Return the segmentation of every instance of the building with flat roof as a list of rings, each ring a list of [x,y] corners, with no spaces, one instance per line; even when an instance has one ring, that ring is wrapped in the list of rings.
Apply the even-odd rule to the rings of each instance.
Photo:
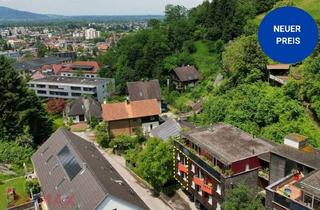
[[[87,141],[63,128],[59,128],[31,157],[35,173],[39,180],[42,195],[44,199],[44,204],[51,210],[58,210],[63,209],[67,210],[82,209],[91,209],[95,210],[110,209],[136,210],[149,209],[141,199],[97,149],[93,143]]]
[[[50,98],[76,99],[83,95],[90,95],[97,99],[100,103],[101,102],[106,99],[114,92],[115,88],[115,83],[114,79],[110,78],[90,78],[74,77],[52,76],[48,76],[43,78],[33,80],[28,83],[29,87],[34,90],[39,97]]]
[[[174,162],[175,177],[181,185],[194,199],[199,206],[211,210],[220,209],[223,201],[225,199],[226,191],[232,188],[234,184],[243,181],[250,186],[257,187],[260,182],[259,179],[265,179],[265,175],[262,178],[260,170],[263,169],[264,160],[259,157],[265,155],[274,147],[274,143],[261,139],[257,138],[233,126],[221,123],[219,123],[209,127],[197,128],[181,133],[181,139],[174,142],[174,151],[175,155]]]
[[[270,184],[267,188],[266,201],[266,209],[271,210],[275,209],[279,210],[288,209],[299,210],[316,209],[320,209],[320,151],[307,144],[307,137],[297,134],[290,134],[285,137],[284,145],[279,145],[273,148],[270,153]]]

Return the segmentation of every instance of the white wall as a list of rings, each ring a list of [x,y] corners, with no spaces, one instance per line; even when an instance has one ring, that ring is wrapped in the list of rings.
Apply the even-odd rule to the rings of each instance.
[[[157,121],[153,122],[144,123],[142,124],[143,132],[146,133],[150,133],[151,130],[155,128],[159,126],[159,122]],[[152,129],[151,128],[150,126],[152,125]]]
[[[113,196],[109,195],[95,210],[115,210],[113,209],[122,210],[142,210],[142,209],[136,206]]]

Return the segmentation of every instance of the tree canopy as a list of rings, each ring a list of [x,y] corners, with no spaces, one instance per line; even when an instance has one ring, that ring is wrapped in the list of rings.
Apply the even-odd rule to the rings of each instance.
[[[45,140],[51,133],[51,123],[48,118],[41,100],[35,95],[33,91],[28,88],[23,78],[19,76],[17,72],[14,69],[11,62],[2,56],[0,58],[0,102],[1,100],[0,111],[1,115],[0,120],[0,140],[13,141],[20,135],[24,133],[25,127],[28,127],[30,133],[33,138],[34,144],[39,144]]]

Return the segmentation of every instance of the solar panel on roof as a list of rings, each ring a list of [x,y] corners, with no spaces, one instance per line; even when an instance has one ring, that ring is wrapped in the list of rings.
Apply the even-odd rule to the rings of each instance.
[[[71,180],[80,172],[82,168],[81,167],[77,161],[75,157],[71,152],[67,146],[66,146],[58,153],[58,157],[62,165],[70,179]]]

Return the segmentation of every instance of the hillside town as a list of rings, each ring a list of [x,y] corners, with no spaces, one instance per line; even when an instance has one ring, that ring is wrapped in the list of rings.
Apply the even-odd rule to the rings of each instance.
[[[320,6],[315,15],[311,9],[317,2],[274,0],[264,2],[256,0],[230,1],[204,1],[189,9],[183,6],[166,5],[163,18],[158,19],[123,21],[91,21],[45,23],[9,24],[0,25],[0,125],[0,209],[17,210],[175,210],[320,210],[320,72],[320,48],[315,49],[312,55],[300,63],[288,64],[271,61],[262,51],[258,43],[257,32],[258,24],[269,10],[285,6],[296,6],[310,12],[320,27]]]

